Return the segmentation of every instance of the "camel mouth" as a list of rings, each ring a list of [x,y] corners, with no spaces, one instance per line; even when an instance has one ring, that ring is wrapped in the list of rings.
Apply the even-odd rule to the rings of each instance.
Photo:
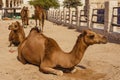
[[[8,28],[8,30],[15,30],[12,28]]]
[[[105,44],[109,41],[105,40],[107,41],[103,41],[102,44]]]
[[[8,30],[11,30],[9,27]]]
[[[11,30],[11,25],[9,25],[8,30]]]
[[[104,36],[102,42],[102,44],[106,44],[108,41],[107,37]]]

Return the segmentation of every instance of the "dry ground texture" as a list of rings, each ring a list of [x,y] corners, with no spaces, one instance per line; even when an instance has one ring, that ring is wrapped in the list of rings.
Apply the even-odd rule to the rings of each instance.
[[[8,31],[8,26],[10,23],[16,21],[14,20],[3,20],[5,21],[0,21],[0,80],[120,80],[120,44],[109,43],[105,44],[98,44],[90,46],[86,51],[84,56],[82,60],[77,67],[78,71],[72,74],[70,73],[66,73],[62,76],[58,76],[51,74],[45,74],[39,71],[39,68],[36,66],[28,64],[26,65],[21,64],[17,59],[17,47],[11,46],[13,47],[8,47],[9,44],[8,39],[9,29]],[[52,38],[56,40],[62,49],[67,52],[71,50],[75,43],[78,35],[79,35],[79,32],[76,32],[75,29],[69,29],[66,27],[60,25],[56,25],[48,21],[45,21],[44,34],[47,36]],[[25,31],[25,32],[27,36],[31,28],[32,27],[36,24],[31,19],[30,24],[31,27],[26,28]],[[20,21],[19,19],[18,21]]]

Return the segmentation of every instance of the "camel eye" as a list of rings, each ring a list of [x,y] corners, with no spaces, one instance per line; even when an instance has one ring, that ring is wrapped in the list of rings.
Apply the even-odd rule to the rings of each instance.
[[[15,25],[15,28],[17,28],[17,25]]]
[[[89,38],[92,39],[94,38],[94,35],[90,35]]]

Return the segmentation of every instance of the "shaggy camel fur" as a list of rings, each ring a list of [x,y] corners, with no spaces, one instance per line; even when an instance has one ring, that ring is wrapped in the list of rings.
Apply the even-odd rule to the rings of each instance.
[[[33,7],[35,8],[34,14],[36,15],[34,17],[35,18],[36,26],[37,27],[37,18],[39,20],[39,26],[42,32],[43,31],[44,23],[46,16],[45,10],[39,6],[37,5]],[[41,26],[41,27],[40,27]]]
[[[7,29],[11,30],[9,34],[9,41],[10,43],[9,48],[13,43],[16,47],[17,46],[25,39],[25,33],[23,28],[18,21],[15,22],[8,26],[10,27]]]
[[[85,51],[89,45],[96,44],[105,43],[107,42],[106,37],[105,37],[102,35],[96,33],[90,30],[86,30],[84,31],[79,35],[75,45],[72,50],[72,51],[68,53],[61,50],[61,49],[54,39],[47,37],[37,30],[33,29],[32,29],[30,33],[26,39],[18,48],[18,60],[24,64],[29,63],[36,65],[38,65],[40,67],[40,71],[47,73],[50,73],[58,75],[63,75],[63,71],[57,68],[67,69],[71,71],[73,71],[75,66],[80,62],[83,56]]]
[[[29,12],[28,7],[26,7],[24,6],[21,11],[20,16],[21,14],[22,24],[23,25],[29,25]]]

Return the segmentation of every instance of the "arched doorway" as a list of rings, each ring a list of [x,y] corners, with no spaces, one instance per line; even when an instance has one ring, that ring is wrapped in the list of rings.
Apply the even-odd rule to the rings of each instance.
[[[4,1],[6,2],[5,6],[6,5],[5,7],[9,8],[10,7],[19,7],[22,3],[23,5],[23,0],[8,0]]]

